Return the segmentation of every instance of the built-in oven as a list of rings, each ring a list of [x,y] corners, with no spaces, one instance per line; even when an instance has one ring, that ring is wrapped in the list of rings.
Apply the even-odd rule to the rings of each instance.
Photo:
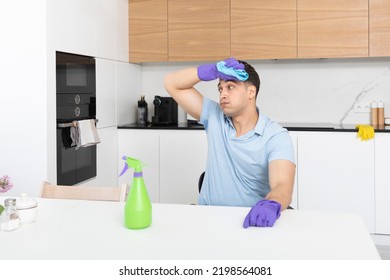
[[[75,126],[77,121],[92,119],[96,121],[96,79],[95,60],[93,57],[62,52],[56,52],[56,107],[57,129],[57,184],[64,185],[73,185],[94,177],[95,177],[97,172],[96,161],[96,145],[84,147],[77,147],[72,140],[71,133],[71,128]]]

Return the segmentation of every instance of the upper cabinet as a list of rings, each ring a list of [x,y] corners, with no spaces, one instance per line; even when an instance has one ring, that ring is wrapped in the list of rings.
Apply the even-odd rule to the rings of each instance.
[[[370,31],[369,30],[370,50],[369,55],[370,57],[381,56],[390,56],[390,1],[386,0],[370,0],[369,3]]]
[[[297,26],[296,21],[297,13],[296,8],[297,4],[296,0],[274,0],[262,1],[240,0],[231,0],[231,55],[244,60],[264,58],[265,59],[276,59],[297,58]]]
[[[167,24],[167,0],[129,0],[129,62],[154,62],[167,61],[168,57]]]
[[[188,1],[178,0],[168,0],[168,31],[169,53],[169,61],[221,60],[230,56],[230,0],[215,0],[211,1],[207,0]]]
[[[347,1],[331,0],[298,0],[298,58],[325,58],[352,57],[368,57],[368,0],[351,0]]]
[[[259,59],[333,58],[390,56],[390,1],[384,0],[265,0],[261,1],[243,0],[217,0],[213,1],[203,0],[194,1],[174,0],[129,0],[129,38],[130,62],[193,61],[212,61],[224,59],[231,56],[244,60]]]

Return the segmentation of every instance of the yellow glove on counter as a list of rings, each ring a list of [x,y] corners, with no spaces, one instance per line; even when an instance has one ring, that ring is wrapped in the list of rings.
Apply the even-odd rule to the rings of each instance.
[[[361,125],[356,125],[356,129],[358,129],[358,139],[359,137],[362,141],[366,141],[374,138],[374,128],[370,125],[365,125],[359,124]]]

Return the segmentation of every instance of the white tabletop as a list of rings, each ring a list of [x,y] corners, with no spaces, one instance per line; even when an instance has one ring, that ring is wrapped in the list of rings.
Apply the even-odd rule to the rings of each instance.
[[[292,210],[285,210],[272,228],[261,228],[251,227],[244,230],[242,223],[250,208],[188,205],[153,204],[153,219],[151,227],[140,230],[131,230],[124,227],[124,203],[113,202],[66,200],[38,199],[38,218],[34,223],[21,225],[20,229],[10,232],[0,232],[0,259],[115,259],[154,259],[187,260],[192,259],[207,260],[216,259],[220,260],[231,259],[298,259],[302,260],[311,259],[381,259],[362,219],[356,215],[347,213]]]

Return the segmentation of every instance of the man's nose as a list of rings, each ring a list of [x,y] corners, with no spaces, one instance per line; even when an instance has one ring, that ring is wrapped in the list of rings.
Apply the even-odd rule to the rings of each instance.
[[[227,93],[226,89],[221,89],[220,94],[220,99],[226,98],[227,94]]]

